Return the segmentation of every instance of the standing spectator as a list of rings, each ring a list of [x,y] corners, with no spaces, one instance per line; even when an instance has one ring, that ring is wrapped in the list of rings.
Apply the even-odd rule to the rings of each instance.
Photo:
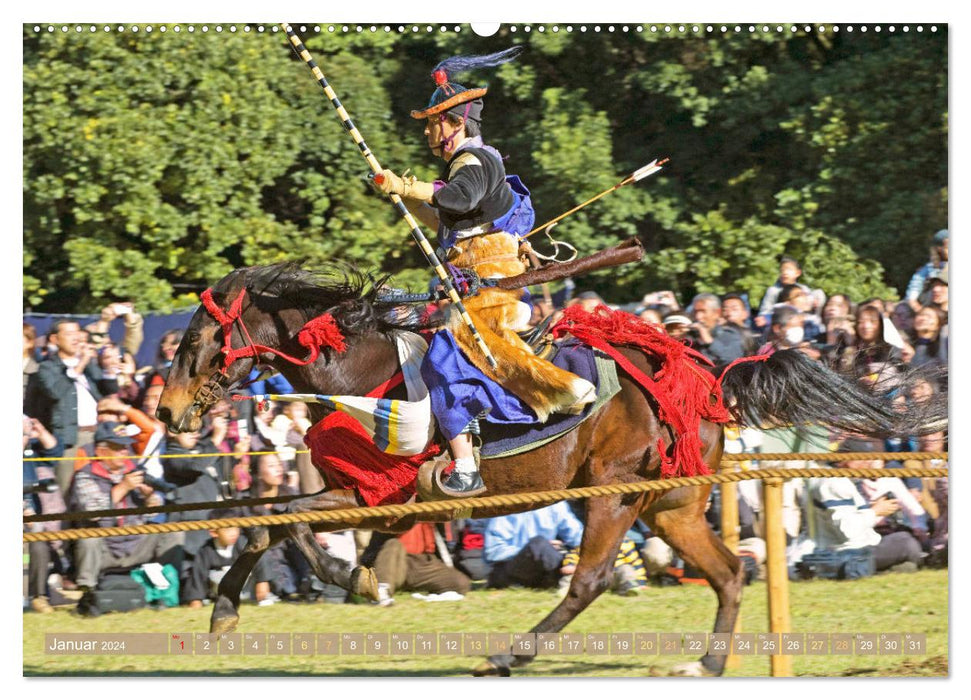
[[[745,298],[741,294],[732,292],[723,296],[721,304],[722,317],[726,322],[748,331],[752,331],[751,316],[751,311]]]
[[[438,594],[453,591],[461,595],[468,593],[472,584],[466,575],[455,569],[445,541],[451,535],[449,523],[445,523],[445,537],[438,531],[435,523],[421,522],[399,536],[374,532],[361,560],[364,565],[373,567],[381,588],[387,586],[388,594],[392,599],[397,590]]]
[[[862,305],[857,311],[855,330],[855,339],[852,345],[844,349],[839,361],[839,367],[844,370],[854,372],[858,377],[871,373],[871,364],[898,364],[900,360],[900,350],[887,343],[884,339],[884,315],[872,305]]]
[[[109,333],[111,323],[118,318],[123,318],[125,327],[123,340],[121,346],[121,354],[126,354],[132,357],[136,356],[144,339],[143,328],[143,319],[141,315],[135,312],[133,303],[113,303],[102,309],[99,320],[86,326],[85,330],[93,336],[92,340],[99,351],[105,342],[110,342]]]
[[[783,349],[798,349],[812,359],[819,359],[820,351],[804,340],[804,327],[802,314],[794,307],[783,305],[775,309],[771,317],[769,341],[759,349],[758,354],[770,354]]]
[[[108,340],[98,351],[98,362],[104,374],[115,376],[118,383],[117,397],[128,403],[135,403],[142,390],[136,379],[136,369],[134,357],[126,353],[122,356],[118,347]]]
[[[160,376],[164,382],[167,376],[175,355],[181,342],[184,332],[182,329],[171,329],[164,334],[160,339],[155,362],[151,370],[146,377],[146,384],[150,384],[155,376]]]
[[[914,356],[911,362],[911,367],[920,367],[924,366],[946,368],[948,364],[948,329],[946,317],[943,312],[933,307],[928,306],[921,309],[915,316],[913,329],[914,335],[912,342],[914,349]]]
[[[572,575],[575,566],[564,567],[563,562],[567,549],[580,546],[583,526],[564,501],[539,509],[490,519],[485,531],[484,558],[492,567],[488,581],[491,588],[503,588],[513,585],[541,588],[556,587],[561,576]]]
[[[48,580],[50,564],[54,561],[56,570],[62,577],[68,574],[68,563],[64,543],[59,541],[31,542],[28,546],[28,595],[31,607],[35,612],[46,613],[53,612],[48,593]],[[54,479],[55,470],[52,462],[38,461],[23,461],[23,482],[24,488],[23,515],[63,513],[66,509],[63,496]],[[23,416],[23,455],[25,459],[62,457],[63,451],[55,438],[39,421]],[[34,523],[26,527],[32,532],[60,530],[60,521]]]
[[[35,355],[36,329],[30,324],[23,322],[23,358],[22,362],[23,378],[23,401],[26,402],[27,394],[27,389],[30,378],[37,372],[39,366],[36,360]]]
[[[71,511],[96,511],[141,506],[154,490],[144,483],[144,473],[128,458],[133,439],[125,434],[123,426],[109,422],[99,423],[94,437],[96,458],[77,472],[71,487],[68,500]],[[154,535],[128,535],[106,538],[80,539],[75,544],[75,562],[77,570],[77,583],[84,593],[77,606],[77,613],[93,617],[100,614],[92,592],[98,582],[101,572],[109,568],[126,568],[150,562],[168,563],[179,571],[183,557],[182,544],[184,538],[183,533],[165,533]],[[83,522],[79,525],[100,527],[143,524],[147,516],[128,515],[102,518],[94,522]]]
[[[49,427],[63,448],[65,457],[75,457],[80,447],[90,445],[94,437],[97,421],[97,402],[106,395],[116,393],[119,387],[114,377],[104,375],[94,358],[95,352],[92,346],[82,340],[82,333],[77,322],[58,318],[51,327],[51,334],[58,350],[40,363],[28,386],[27,413]],[[67,492],[74,469],[73,461],[65,460],[57,464],[57,480],[62,492]]]
[[[784,254],[780,257],[779,268],[779,276],[776,282],[766,290],[760,305],[759,313],[755,320],[755,325],[760,328],[765,326],[771,318],[774,309],[779,300],[779,295],[783,286],[797,284],[802,272],[800,265],[796,259]],[[807,286],[798,284],[808,295],[811,290]]]
[[[225,479],[219,471],[219,457],[213,456],[195,457],[191,455],[207,454],[211,455],[216,451],[210,439],[200,439],[199,432],[175,433],[170,431],[166,443],[167,456],[161,459],[165,481],[175,486],[169,497],[172,503],[181,504],[222,500],[221,484]],[[185,532],[184,548],[187,559],[192,559],[209,538],[207,532],[202,530]],[[177,522],[209,519],[211,510],[193,510],[169,514],[170,521]]]
[[[949,253],[949,235],[947,229],[942,229],[935,234],[930,253],[930,261],[916,271],[909,282],[905,295],[905,300],[915,312],[920,310],[921,306],[920,298],[925,289],[926,284],[933,274],[947,270]]]
[[[948,282],[948,270],[943,270],[933,274],[928,280],[925,286],[928,300],[926,305],[938,309],[946,314],[949,312],[949,304],[948,293],[949,289]]]
[[[799,285],[792,284],[783,286],[778,295],[778,303],[795,307],[803,315],[804,339],[810,342],[815,342],[824,332],[821,318],[813,312],[813,302],[809,294]]]
[[[746,355],[746,336],[741,328],[733,324],[726,323],[722,317],[721,300],[714,294],[704,293],[696,296],[692,303],[692,317],[694,321],[691,326],[697,341],[697,348],[716,365],[724,365]]]

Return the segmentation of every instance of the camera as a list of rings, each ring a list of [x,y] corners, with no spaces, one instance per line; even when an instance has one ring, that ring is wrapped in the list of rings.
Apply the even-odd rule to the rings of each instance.
[[[133,470],[131,473],[139,473],[143,474],[143,483],[159,493],[167,494],[175,490],[176,486],[168,482],[163,479],[159,479],[148,474],[144,467]]]
[[[55,493],[58,488],[55,478],[45,478],[33,483],[27,483],[23,485],[23,494]]]

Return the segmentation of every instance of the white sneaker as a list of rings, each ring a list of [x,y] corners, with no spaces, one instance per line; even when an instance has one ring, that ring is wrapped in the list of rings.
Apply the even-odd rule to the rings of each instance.
[[[379,599],[378,601],[374,601],[372,604],[383,607],[387,607],[392,605],[396,602],[392,596],[391,597],[389,584],[383,583],[379,583],[378,587]]]
[[[280,602],[280,598],[273,593],[269,593],[266,598],[257,602],[257,605],[261,607],[266,606],[270,606]]]

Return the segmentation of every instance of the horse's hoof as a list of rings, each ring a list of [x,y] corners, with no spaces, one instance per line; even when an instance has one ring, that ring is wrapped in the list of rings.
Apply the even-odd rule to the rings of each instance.
[[[510,667],[499,665],[490,660],[486,660],[474,669],[472,673],[474,677],[485,677],[489,676],[504,677],[509,677],[511,674]]]
[[[244,551],[253,553],[265,551],[269,546],[269,536],[268,529],[264,526],[255,526],[247,530],[247,538],[248,542]]]
[[[373,569],[361,566],[356,566],[351,573],[351,591],[372,601],[380,601],[379,593],[378,580]]]
[[[693,661],[676,665],[671,670],[669,675],[679,677],[705,677],[711,675],[705,668],[700,661]]]
[[[211,620],[210,627],[210,634],[220,634],[229,633],[235,630],[239,621],[239,615],[229,617],[225,617]]]

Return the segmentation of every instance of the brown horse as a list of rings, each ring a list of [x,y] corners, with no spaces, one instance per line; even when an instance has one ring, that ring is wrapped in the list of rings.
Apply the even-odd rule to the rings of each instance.
[[[377,293],[385,282],[351,271],[329,279],[302,270],[292,263],[236,270],[214,286],[211,299],[223,310],[247,290],[228,343],[234,351],[256,344],[280,351],[234,361],[223,373],[223,329],[204,307],[194,314],[173,362],[156,415],[175,431],[199,430],[203,416],[225,392],[240,384],[257,364],[273,366],[300,392],[363,396],[400,370],[393,335],[416,326],[402,307],[381,303]],[[710,582],[718,601],[714,632],[732,633],[740,604],[743,573],[738,559],[719,540],[703,518],[709,485],[655,493],[591,498],[587,504],[579,561],[567,595],[531,632],[559,632],[609,587],[615,555],[624,536],[638,516]],[[656,479],[660,475],[659,437],[669,446],[673,433],[658,420],[656,404],[640,386],[620,372],[621,391],[578,428],[551,443],[523,455],[482,461],[482,475],[491,495]],[[726,375],[724,385],[738,416],[749,423],[813,422],[875,434],[899,432],[901,414],[797,353],[783,351],[766,362],[739,365]],[[250,544],[221,581],[211,620],[211,632],[232,631],[238,622],[239,591],[264,550],[286,536],[292,537],[320,579],[374,597],[376,589],[372,571],[333,559],[314,541],[313,532],[351,527],[397,531],[412,526],[414,517],[394,522],[373,518],[338,524],[273,526],[257,529]],[[311,364],[298,367],[279,356],[306,357],[307,351],[294,337],[306,322],[326,312],[332,314],[345,338],[346,352],[325,351]],[[290,503],[291,512],[360,506],[353,491],[326,490]],[[719,466],[723,443],[722,426],[702,421],[703,459],[713,471]],[[508,675],[511,667],[528,663],[530,657],[492,656],[476,673]],[[658,362],[631,348],[618,348],[638,369],[652,377]],[[713,676],[724,671],[725,656],[705,655],[696,669]],[[471,517],[491,517],[529,508],[476,509]],[[326,416],[326,408],[310,405],[314,422]]]

